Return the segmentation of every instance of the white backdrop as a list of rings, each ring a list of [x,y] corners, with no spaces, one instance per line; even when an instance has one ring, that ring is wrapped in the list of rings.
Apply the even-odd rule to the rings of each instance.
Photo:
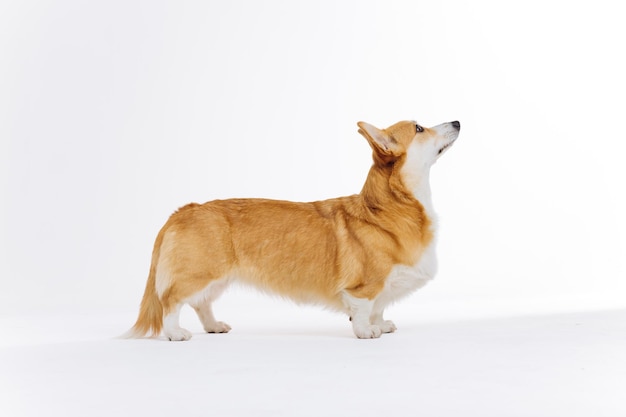
[[[458,119],[463,123],[459,142],[432,170],[434,202],[441,219],[439,276],[416,301],[445,305],[485,306],[492,311],[516,304],[527,312],[549,308],[604,308],[626,306],[624,162],[624,28],[619,13],[605,2],[387,1],[164,1],[5,1],[0,2],[0,214],[0,315],[48,309],[135,308],[141,298],[154,237],[171,212],[187,202],[234,197],[264,197],[308,201],[359,192],[370,164],[370,148],[356,132],[356,121],[364,120],[383,128],[402,119],[414,119],[427,126]]]

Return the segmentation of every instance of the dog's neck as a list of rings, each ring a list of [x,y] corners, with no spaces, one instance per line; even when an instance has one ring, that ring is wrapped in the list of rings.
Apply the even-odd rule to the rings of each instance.
[[[418,200],[423,207],[428,217],[433,221],[435,220],[435,215],[432,202],[432,197],[430,183],[430,171],[429,167],[424,167],[419,170],[409,166],[405,165],[401,169],[401,175],[402,181],[407,190],[410,190],[416,200]]]
[[[402,173],[402,168],[394,173],[390,171],[387,171],[372,167],[362,191],[361,194],[364,198],[367,205],[371,208],[382,206],[400,196],[401,199],[415,199],[421,204],[427,217],[434,223],[436,219],[432,203],[431,192],[429,177],[429,170],[427,169],[422,172],[411,172],[408,176],[406,171]]]
[[[429,217],[434,218],[434,211],[432,203],[432,197],[429,176],[429,171],[427,171],[417,179],[412,181],[412,184],[407,184],[412,192],[416,200],[417,200],[421,203]]]

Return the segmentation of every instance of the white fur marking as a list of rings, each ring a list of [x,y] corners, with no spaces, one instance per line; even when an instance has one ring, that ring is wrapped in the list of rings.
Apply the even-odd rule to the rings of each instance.
[[[184,329],[179,326],[179,319],[180,309],[182,305],[178,305],[172,312],[164,317],[163,324],[163,333],[169,340],[174,341],[185,341],[190,339],[193,335],[188,330]]]
[[[422,287],[435,276],[437,269],[437,262],[435,246],[433,241],[424,251],[417,263],[413,266],[399,265],[395,265],[385,283],[385,288],[383,293],[388,293],[391,298],[395,300],[408,294]]]
[[[381,336],[382,332],[381,328],[378,325],[370,323],[370,318],[375,301],[373,300],[355,297],[344,291],[342,293],[344,303],[349,312],[351,319],[354,333],[358,338],[365,339],[377,338]]]
[[[426,211],[427,215],[434,223],[435,215],[432,203],[432,197],[429,178],[430,168],[432,161],[425,160],[427,152],[423,149],[424,145],[415,140],[408,146],[405,163],[402,169],[402,177],[407,188],[412,191],[415,198],[422,204]]]
[[[384,309],[389,305],[398,300],[425,286],[435,276],[437,269],[437,262],[434,241],[424,251],[418,262],[414,266],[398,265],[394,266],[391,272],[385,282],[385,286],[383,290],[376,299],[372,314],[372,322],[376,324],[384,323],[383,314]]]

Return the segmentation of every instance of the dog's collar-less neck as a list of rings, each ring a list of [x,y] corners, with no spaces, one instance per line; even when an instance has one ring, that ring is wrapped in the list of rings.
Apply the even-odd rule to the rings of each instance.
[[[429,178],[427,174],[426,176],[422,177],[417,185],[414,186],[412,191],[415,199],[419,201],[424,208],[428,217],[434,218],[434,211],[432,201],[432,196]]]

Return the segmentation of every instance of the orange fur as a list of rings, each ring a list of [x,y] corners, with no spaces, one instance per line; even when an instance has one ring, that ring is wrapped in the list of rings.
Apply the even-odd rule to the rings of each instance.
[[[163,228],[156,238],[153,250],[151,264],[148,278],[144,294],[141,303],[139,316],[134,326],[125,336],[128,337],[140,337],[146,334],[158,335],[161,331],[163,322],[163,307],[157,294],[155,285],[156,277],[157,262],[159,258],[160,250],[161,245],[165,228]]]
[[[319,303],[342,311],[346,310],[341,294],[346,293],[359,299],[374,300],[383,290],[386,280],[395,265],[414,265],[433,239],[432,223],[423,206],[404,183],[402,172],[406,150],[415,136],[415,122],[400,122],[383,131],[392,149],[385,149],[364,130],[359,130],[372,145],[374,162],[360,194],[322,201],[302,203],[261,199],[236,199],[211,201],[204,204],[188,204],[174,213],[159,232],[154,247],[150,271],[137,322],[131,330],[130,336],[139,337],[147,333],[159,334],[163,325],[163,318],[186,302],[201,305],[203,292],[213,283],[235,279],[264,290],[302,302]]]

